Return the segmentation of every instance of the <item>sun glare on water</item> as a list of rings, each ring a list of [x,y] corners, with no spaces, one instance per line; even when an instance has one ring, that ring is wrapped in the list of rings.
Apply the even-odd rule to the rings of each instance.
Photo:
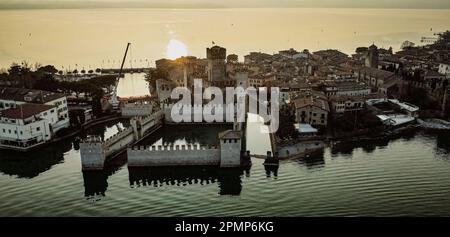
[[[171,39],[168,44],[167,46],[166,57],[170,59],[174,59],[178,58],[182,56],[187,56],[187,54],[188,54],[186,45],[182,42],[174,39]]]

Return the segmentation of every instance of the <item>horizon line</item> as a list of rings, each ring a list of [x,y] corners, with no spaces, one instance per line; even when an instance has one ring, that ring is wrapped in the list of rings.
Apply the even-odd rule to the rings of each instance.
[[[63,3],[54,5],[38,4],[0,4],[0,10],[54,10],[77,9],[181,9],[228,9],[290,9],[288,8],[295,9],[368,9],[399,10],[450,10],[450,7],[445,8],[439,7],[394,7],[360,6],[271,6],[241,6],[237,7],[225,6],[191,6],[187,5],[183,6],[175,6],[165,5],[159,6],[137,5],[131,4],[131,6],[124,6],[120,4],[116,4],[105,6],[97,5],[95,4],[91,5],[83,6],[68,4],[63,4]]]

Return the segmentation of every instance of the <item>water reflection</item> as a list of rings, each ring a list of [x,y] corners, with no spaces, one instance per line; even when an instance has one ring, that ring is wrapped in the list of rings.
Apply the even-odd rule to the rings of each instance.
[[[23,152],[4,150],[0,150],[0,172],[9,175],[15,175],[19,178],[33,178],[46,171],[50,169],[55,165],[63,162],[64,158],[64,153],[69,151],[72,149],[72,145],[71,141],[64,141],[58,142],[31,152]]]
[[[230,169],[223,169],[216,167],[155,167],[153,168],[129,168],[129,180],[131,188],[142,187],[149,187],[158,188],[166,185],[171,186],[203,185],[218,183],[219,189],[219,195],[240,195],[242,188],[242,175],[249,176],[249,170],[247,169],[236,168]]]
[[[131,126],[129,120],[125,119],[121,119],[121,120],[107,122],[101,125],[91,127],[82,132],[79,136],[82,138],[84,138],[89,135],[94,135],[98,136],[102,138],[102,140],[105,140],[122,130]]]
[[[264,165],[266,174],[266,178],[271,178],[273,176],[275,178],[279,177],[278,176],[278,173],[279,165]]]
[[[333,156],[344,155],[351,156],[354,150],[358,148],[362,148],[366,153],[371,153],[376,149],[382,147],[386,147],[389,143],[389,139],[379,139],[377,140],[364,141],[356,142],[342,142],[336,145],[332,145],[331,148],[331,153]]]
[[[108,187],[108,178],[114,174],[119,170],[126,164],[127,160],[126,152],[121,154],[107,161],[103,170],[99,171],[82,171],[83,175],[83,179],[85,191],[84,194],[88,199],[93,199],[98,202],[103,197],[104,197]]]
[[[450,161],[450,131],[441,131],[443,132],[438,132],[436,135],[436,153],[441,157],[446,160]]]
[[[306,157],[302,157],[294,160],[294,162],[295,162],[309,169],[320,169],[324,167],[325,167],[325,163],[324,152],[325,151],[321,150],[320,151],[312,153],[308,156]]]
[[[123,78],[120,79],[118,85],[117,92],[119,97],[145,96],[150,95],[149,88],[147,81],[145,79],[145,73],[125,73]]]

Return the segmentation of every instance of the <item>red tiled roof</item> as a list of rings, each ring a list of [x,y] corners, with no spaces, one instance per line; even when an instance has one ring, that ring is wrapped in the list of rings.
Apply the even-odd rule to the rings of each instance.
[[[28,118],[55,107],[55,106],[40,104],[35,104],[27,103],[25,104],[19,105],[18,104],[16,108],[11,108],[1,111],[0,112],[0,117],[4,117],[14,119],[23,119]]]

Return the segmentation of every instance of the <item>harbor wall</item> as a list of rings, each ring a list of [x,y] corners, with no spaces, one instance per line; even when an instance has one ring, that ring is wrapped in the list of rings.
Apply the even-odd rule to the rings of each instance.
[[[158,145],[160,146],[144,146],[128,148],[127,150],[128,160],[128,167],[161,166],[220,166],[220,151],[218,147],[214,146],[203,146],[187,145],[165,146]]]

